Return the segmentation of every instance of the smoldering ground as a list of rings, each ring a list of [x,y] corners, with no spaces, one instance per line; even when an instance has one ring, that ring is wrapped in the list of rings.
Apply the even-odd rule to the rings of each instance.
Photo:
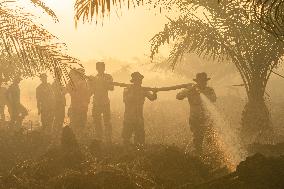
[[[188,122],[188,118],[190,111],[187,101],[176,101],[175,96],[178,91],[158,93],[158,100],[152,103],[146,101],[144,112],[147,148],[143,151],[137,149],[125,150],[121,144],[121,133],[123,121],[124,105],[122,101],[122,88],[117,88],[110,94],[114,143],[112,147],[105,146],[94,141],[94,131],[91,111],[89,111],[85,137],[76,141],[72,134],[66,134],[68,139],[63,139],[53,143],[54,137],[45,135],[41,132],[39,119],[36,110],[34,86],[38,86],[38,79],[24,81],[21,86],[23,103],[29,108],[29,116],[25,121],[23,130],[10,130],[5,127],[1,127],[1,172],[1,188],[107,188],[213,188],[219,188],[220,184],[226,183],[225,189],[233,186],[240,189],[240,185],[251,185],[252,180],[246,179],[245,174],[254,174],[253,166],[263,169],[264,174],[259,176],[256,181],[260,181],[266,176],[264,167],[272,161],[276,164],[268,169],[277,170],[283,159],[270,159],[260,155],[251,158],[239,165],[245,158],[235,142],[241,143],[240,139],[232,138],[231,131],[237,136],[240,125],[240,119],[245,100],[241,89],[229,86],[235,80],[219,83],[213,80],[210,85],[216,88],[218,100],[213,109],[211,104],[208,111],[212,113],[217,125],[219,139],[225,145],[205,158],[200,158],[191,153],[192,135]],[[145,77],[144,86],[166,86],[189,82],[190,78],[182,77],[171,72],[165,74],[157,73],[144,69]],[[112,73],[115,80],[128,83],[130,70],[124,68]],[[266,155],[271,155],[268,149],[276,148],[269,146],[261,146],[245,153],[250,155],[256,152],[261,152]],[[270,183],[261,182],[264,186],[278,188],[282,183],[276,179],[273,187]],[[278,112],[272,116],[276,122],[281,114]],[[279,108],[279,104],[270,103],[270,107]],[[65,125],[69,124],[68,118],[66,118]],[[275,178],[283,173],[277,172]],[[70,103],[70,98],[67,102],[67,107]],[[274,128],[280,128],[279,124]]]

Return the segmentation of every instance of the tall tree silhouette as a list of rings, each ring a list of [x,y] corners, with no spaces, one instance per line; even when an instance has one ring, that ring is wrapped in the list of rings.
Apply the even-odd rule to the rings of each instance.
[[[242,133],[244,137],[250,138],[259,134],[271,127],[269,111],[265,103],[264,95],[266,86],[273,69],[281,62],[281,57],[284,52],[284,44],[274,35],[264,30],[259,23],[254,11],[250,9],[245,9],[237,0],[227,1],[221,1],[220,3],[204,0],[194,0],[181,3],[179,5],[181,9],[181,14],[179,18],[175,20],[171,20],[165,27],[163,31],[157,34],[152,40],[152,57],[157,53],[160,46],[172,39],[174,40],[175,44],[170,55],[170,61],[173,67],[184,54],[192,52],[196,53],[200,56],[210,57],[221,62],[224,60],[230,60],[237,68],[243,80],[247,93],[248,101],[243,112],[242,122],[243,124]],[[202,10],[202,15],[199,14]]]

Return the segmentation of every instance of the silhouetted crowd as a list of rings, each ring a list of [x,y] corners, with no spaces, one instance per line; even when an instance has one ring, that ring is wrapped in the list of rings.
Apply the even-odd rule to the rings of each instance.
[[[95,139],[110,144],[112,143],[112,135],[111,112],[109,95],[109,91],[113,91],[116,85],[111,75],[105,72],[105,66],[104,62],[96,62],[97,75],[93,76],[86,76],[84,68],[72,69],[69,74],[70,80],[65,87],[63,86],[59,77],[55,77],[53,83],[48,83],[46,74],[40,74],[41,83],[36,89],[36,95],[38,114],[41,120],[41,125],[44,131],[48,133],[59,134],[64,126],[66,100],[65,95],[68,93],[71,97],[71,103],[67,113],[70,120],[70,127],[74,133],[81,133],[86,128],[88,107],[92,96],[93,99],[92,114],[95,131]],[[130,84],[124,84],[123,99],[125,107],[122,135],[123,142],[126,146],[131,144],[131,138],[134,137],[134,144],[143,146],[145,143],[145,136],[143,112],[144,103],[146,98],[151,101],[155,101],[160,88],[154,88],[142,87],[142,82],[144,77],[140,72],[135,72],[131,74]],[[206,86],[209,79],[206,73],[197,73],[195,80],[196,84],[186,88],[177,94],[176,99],[181,100],[187,98],[190,106],[190,126],[193,133],[193,142],[195,149],[198,153],[202,153],[202,146],[204,135],[208,126],[205,125],[206,117],[200,96],[201,92],[212,102],[216,102],[216,96],[213,88]],[[0,114],[1,124],[5,121],[4,109],[7,105],[10,116],[9,127],[21,127],[24,119],[28,114],[27,109],[21,104],[20,97],[20,90],[19,85],[21,81],[21,77],[16,77],[8,88],[2,87],[2,81],[0,81]]]

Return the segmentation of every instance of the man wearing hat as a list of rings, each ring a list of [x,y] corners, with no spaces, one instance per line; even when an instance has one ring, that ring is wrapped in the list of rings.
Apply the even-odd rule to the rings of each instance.
[[[190,107],[190,115],[189,122],[191,130],[193,133],[193,144],[196,151],[196,153],[201,154],[202,152],[202,147],[203,143],[204,135],[207,129],[207,125],[206,122],[207,120],[204,109],[202,106],[202,103],[200,95],[201,93],[207,97],[211,102],[215,102],[216,100],[216,96],[215,92],[213,88],[207,86],[207,84],[210,79],[205,72],[202,72],[197,74],[195,79],[196,85],[190,88],[182,90],[182,91],[178,93],[176,97],[178,100],[182,100],[187,97]]]
[[[144,76],[138,72],[135,72],[131,74],[132,79],[131,77],[130,83],[134,83],[128,87],[124,89],[123,98],[123,100],[125,104],[125,108],[123,128],[122,135],[124,142],[124,144],[129,144],[132,136],[134,133],[134,144],[139,145],[143,145],[145,142],[144,120],[143,115],[143,110],[145,99],[146,98],[147,98],[151,101],[153,101],[157,99],[157,95],[156,91],[151,92],[146,90],[145,88],[141,87]]]
[[[19,85],[22,79],[18,76],[13,79],[13,83],[11,84],[7,90],[7,97],[8,107],[8,111],[10,115],[10,126],[14,126],[18,127],[22,126],[22,122],[24,118],[28,115],[28,112],[26,108],[21,104],[20,99],[20,89]]]
[[[51,84],[47,82],[47,75],[44,73],[40,75],[41,84],[36,88],[36,97],[37,101],[38,115],[42,116],[41,117],[41,121],[43,129],[44,129],[48,132],[50,132],[52,129],[54,119],[55,103],[55,96]]]
[[[91,91],[93,95],[93,109],[92,111],[95,129],[96,137],[98,140],[102,141],[103,137],[103,133],[102,120],[103,117],[104,123],[104,131],[105,139],[107,143],[111,143],[112,135],[111,115],[110,106],[110,102],[108,94],[109,91],[113,91],[114,90],[114,86],[112,85],[113,79],[111,75],[106,73],[105,72],[105,63],[103,62],[97,62],[96,65],[97,75],[94,77],[90,77],[90,85]]]

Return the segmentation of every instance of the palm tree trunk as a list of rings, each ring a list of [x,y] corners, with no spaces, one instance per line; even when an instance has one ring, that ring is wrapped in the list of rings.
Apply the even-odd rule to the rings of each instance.
[[[272,131],[272,127],[270,114],[264,99],[265,87],[258,85],[264,82],[262,82],[258,80],[255,81],[257,82],[252,82],[249,87],[248,96],[248,101],[244,108],[242,115],[242,120],[241,137],[243,140],[245,144],[251,143],[254,142],[267,142],[267,140],[270,140]]]

